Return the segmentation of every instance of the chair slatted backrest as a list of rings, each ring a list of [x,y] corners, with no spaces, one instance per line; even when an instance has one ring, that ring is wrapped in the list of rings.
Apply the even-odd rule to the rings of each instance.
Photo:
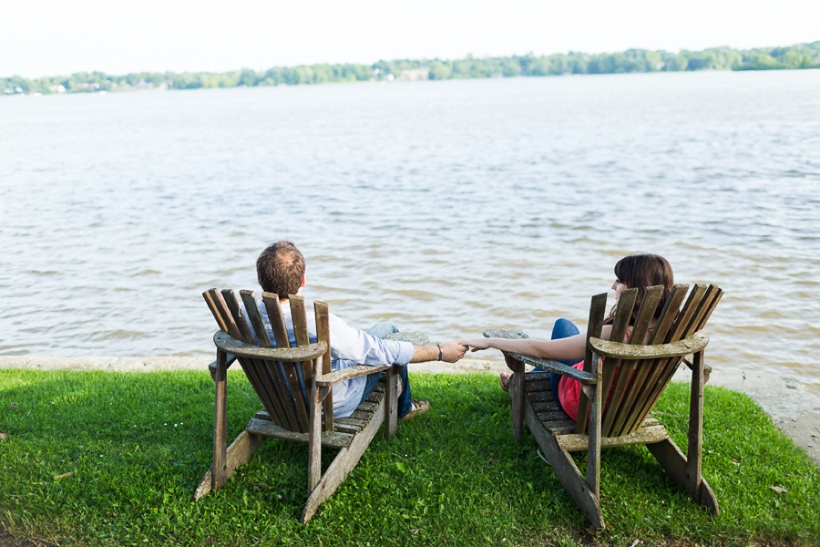
[[[633,359],[607,359],[603,368],[601,387],[604,404],[601,429],[602,436],[619,436],[631,433],[639,428],[668,384],[684,357],[678,356],[669,358]],[[652,330],[652,325],[664,288],[660,286],[647,288],[633,325],[629,345],[655,345],[680,341],[702,329],[724,293],[718,286],[695,285],[690,292],[688,285],[675,285],[665,303]],[[632,321],[638,289],[626,289],[620,295],[612,325],[611,341],[625,342],[627,329]],[[589,402],[583,394],[579,409],[578,432],[585,432],[587,421],[580,416],[586,416],[589,408]],[[594,367],[591,351],[586,353],[584,369],[591,372]],[[689,296],[681,309],[681,304],[687,296],[687,291]],[[645,342],[649,332],[649,341]]]
[[[305,433],[309,431],[309,403],[308,395],[311,391],[313,375],[313,362],[285,362],[239,357],[238,361],[272,421],[278,426],[291,431]],[[287,327],[277,294],[263,293],[262,298],[273,335],[271,340],[253,291],[240,291],[241,304],[233,290],[210,289],[204,292],[203,296],[221,330],[240,342],[266,348],[291,348]],[[297,347],[310,345],[306,308],[303,297],[290,296],[289,300],[294,333]],[[314,302],[318,338],[329,343],[328,306],[321,302]],[[333,424],[332,394],[328,394],[324,401],[325,430],[332,430]],[[321,357],[323,375],[331,372],[330,351]]]

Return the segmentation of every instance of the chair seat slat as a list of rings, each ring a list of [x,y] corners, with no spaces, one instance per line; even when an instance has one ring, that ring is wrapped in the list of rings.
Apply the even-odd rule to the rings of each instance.
[[[249,423],[246,428],[249,433],[308,444],[309,440],[309,433],[294,432],[280,427],[270,421],[264,420],[258,420],[254,418]],[[321,438],[322,446],[337,448],[343,448],[348,447],[354,436],[349,433],[335,432],[323,432]]]

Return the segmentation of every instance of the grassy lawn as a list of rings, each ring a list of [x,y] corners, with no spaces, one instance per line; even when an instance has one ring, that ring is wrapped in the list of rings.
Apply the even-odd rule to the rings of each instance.
[[[588,523],[563,490],[551,469],[536,454],[536,442],[527,432],[523,445],[515,442],[509,426],[509,399],[498,387],[496,377],[487,375],[411,375],[415,395],[432,400],[432,411],[400,427],[400,437],[387,442],[380,433],[346,481],[306,527],[297,522],[306,496],[306,446],[268,440],[246,466],[240,468],[224,489],[194,504],[193,491],[211,461],[213,385],[207,372],[129,373],[0,370],[0,429],[9,436],[0,442],[0,525],[15,537],[61,545],[569,545],[580,543],[630,546],[637,538],[645,545],[820,545],[820,469],[771,424],[769,417],[744,394],[706,387],[703,470],[720,503],[722,514],[716,519],[691,501],[672,483],[643,446],[606,450],[602,459],[602,499],[607,530],[593,538],[585,533]],[[229,372],[228,426],[231,440],[261,406],[240,370]],[[673,384],[657,406],[658,417],[685,451],[688,409],[687,386]],[[584,454],[575,458],[583,471]]]

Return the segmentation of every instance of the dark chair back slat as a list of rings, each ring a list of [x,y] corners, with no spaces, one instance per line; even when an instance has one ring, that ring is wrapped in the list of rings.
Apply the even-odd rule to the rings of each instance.
[[[676,342],[686,337],[686,331],[701,301],[706,290],[705,286],[696,284],[693,287],[682,310],[666,338],[665,343]]]
[[[305,385],[299,380],[302,373],[301,363],[279,363],[279,371],[289,394],[287,404],[285,405],[291,419],[295,425],[294,430],[302,432],[308,432],[309,428]],[[274,294],[268,293],[263,293],[263,301],[266,307],[277,347],[286,348],[291,347],[287,332],[286,324],[280,306],[278,297]]]
[[[314,304],[314,311],[316,319],[317,339],[327,343],[328,348],[330,348],[329,320],[329,312],[328,305],[323,302],[316,301]],[[323,404],[324,420],[324,431],[334,431],[333,399],[331,390],[324,399]],[[324,375],[332,373],[331,352],[327,351],[322,358],[322,374]]]
[[[218,323],[224,332],[235,338],[240,339],[241,335],[228,308],[222,295],[217,289],[212,289],[206,292],[206,302],[213,305],[212,311]]]
[[[674,285],[661,313],[650,343],[651,344],[662,344],[677,318],[680,311],[680,306],[687,294],[689,286],[685,284]]]
[[[297,347],[307,346],[310,342],[304,300],[302,297],[292,295],[289,298],[291,309],[291,314],[293,321],[293,326]],[[313,372],[312,367],[307,363],[300,363],[306,385],[311,385]]]
[[[219,307],[215,296],[216,288],[203,292],[203,297],[207,304],[220,329],[224,332],[229,333],[229,328],[228,323]]]
[[[644,362],[633,379],[631,392],[635,394],[632,404],[635,409],[631,418],[627,420],[622,431],[632,432],[642,424],[645,415],[643,410],[647,401],[651,396],[651,386],[655,385],[668,363],[667,357]],[[679,314],[681,305],[688,291],[688,285],[679,284],[674,286],[662,310],[649,344],[660,344],[664,340]]]
[[[229,309],[240,334],[239,340],[249,344],[256,344],[255,336],[251,330],[246,317],[233,290],[226,289],[221,291],[224,301]]]
[[[606,308],[607,293],[603,293],[592,297],[590,309],[587,333],[587,341],[592,337],[600,337]],[[582,392],[579,402],[578,416],[583,418],[576,421],[576,432],[583,434],[586,428],[590,402]],[[592,372],[597,366],[597,358],[593,353],[588,343],[585,345],[584,368],[585,372]]]
[[[290,385],[293,392],[299,421],[309,431],[309,400],[307,395],[313,374],[311,362],[301,362],[286,365]],[[301,347],[309,344],[309,339],[303,298],[295,295],[289,295],[289,301],[293,328],[296,341],[296,347]]]
[[[269,374],[274,378],[279,389],[283,408],[292,431],[301,431],[301,427],[296,410],[296,404],[293,398],[285,363],[277,362],[270,362],[269,367]],[[267,312],[274,338],[277,347],[282,348],[290,347],[286,324],[279,303],[279,299],[276,294],[263,292],[262,299]]]
[[[291,425],[288,420],[283,405],[286,399],[286,391],[277,379],[281,376],[272,374],[271,371],[278,369],[278,363],[261,360],[254,360],[253,366],[256,382],[260,383],[260,388],[271,395],[270,397],[273,408],[266,408],[272,421],[281,427],[290,429]],[[253,291],[242,290],[240,294],[257,339],[259,347],[272,347],[265,323],[259,310]],[[248,373],[249,380],[253,377]]]
[[[241,290],[240,295],[249,319],[253,331],[259,346],[270,348],[272,345],[268,334],[267,329],[261,314],[258,309],[254,292],[249,290]]]
[[[638,289],[628,289],[621,292],[617,305],[616,314],[613,323],[610,339],[614,341],[624,342],[627,328],[628,327],[637,297]],[[623,360],[611,359],[605,363],[603,374],[603,382],[604,416],[606,415],[607,397],[611,390],[616,371],[623,364]],[[602,434],[605,434],[605,423],[602,427]]]
[[[602,434],[607,437],[613,430],[618,431],[622,426],[630,410],[630,394],[627,389],[631,385],[638,362],[634,360],[625,360],[621,364],[614,390],[611,395],[603,395],[610,400],[605,408],[606,416],[602,425]],[[630,344],[637,345],[643,345],[649,327],[659,303],[664,287],[654,286],[645,289],[641,305],[631,335]]]
[[[714,287],[714,295],[707,311],[704,315],[701,321],[696,330],[702,330],[710,318],[724,294],[723,290],[716,286],[712,286]]]
[[[611,331],[610,340],[624,341],[634,307],[637,297],[638,289],[627,289],[622,291],[617,303]],[[602,420],[605,420],[606,416],[607,395],[611,392],[616,370],[622,365],[623,361],[615,359],[606,360],[603,368],[602,383],[602,388],[604,409],[602,415]],[[602,434],[605,435],[605,430],[602,422]]]

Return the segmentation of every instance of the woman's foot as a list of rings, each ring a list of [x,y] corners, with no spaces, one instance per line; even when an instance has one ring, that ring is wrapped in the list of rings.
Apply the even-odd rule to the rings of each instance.
[[[405,416],[401,418],[401,421],[406,421],[411,419],[429,410],[431,404],[426,400],[422,400],[412,399],[412,408]]]
[[[503,371],[500,375],[500,383],[502,388],[505,392],[509,392],[509,386],[511,378],[511,374],[504,372]]]

